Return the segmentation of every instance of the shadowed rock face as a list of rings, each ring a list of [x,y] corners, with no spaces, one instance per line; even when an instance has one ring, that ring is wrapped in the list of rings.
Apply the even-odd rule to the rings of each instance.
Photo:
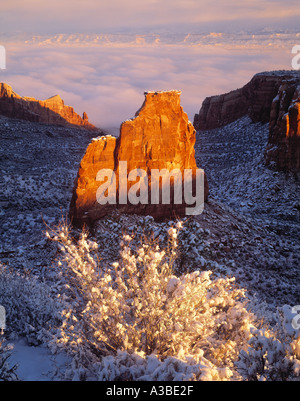
[[[299,113],[300,71],[275,71],[256,74],[251,81],[242,88],[223,95],[210,97],[205,99],[199,113],[195,115],[194,121],[194,125],[197,130],[208,130],[224,126],[248,114],[251,118],[253,122],[269,123],[269,138],[268,145],[265,152],[265,160],[267,165],[274,164],[277,169],[282,170],[299,170],[300,166],[300,148]]]
[[[295,171],[300,170],[300,80],[297,82],[287,82],[282,85],[273,101],[270,119],[270,132],[268,144],[265,153],[265,160],[267,165],[274,163],[278,170]]]
[[[29,97],[22,97],[15,93],[10,86],[4,83],[0,83],[0,114],[8,117],[21,119],[29,121],[55,125],[69,126],[70,125],[83,127],[92,130],[96,130],[96,127],[89,123],[88,118],[86,113],[83,113],[83,117],[81,117],[75,112],[73,108],[64,104],[64,102],[59,95],[54,96],[44,101],[37,100]]]
[[[208,130],[221,127],[238,119],[248,114],[254,122],[263,122],[265,123],[269,121],[273,100],[277,94],[283,82],[290,80],[294,81],[300,78],[299,72],[295,71],[275,71],[256,74],[251,81],[241,88],[222,95],[209,97],[205,99],[199,112],[194,118],[194,126],[196,130]]]
[[[153,169],[166,169],[170,171],[177,169],[181,171],[189,169],[195,172],[197,168],[194,147],[196,137],[195,129],[180,105],[180,91],[168,91],[166,92],[145,92],[145,101],[141,108],[136,114],[135,118],[124,122],[120,128],[120,134],[119,138],[107,137],[102,137],[93,141],[89,146],[82,160],[74,188],[73,197],[70,208],[70,217],[74,224],[90,223],[108,214],[116,208],[122,212],[132,214],[152,215],[156,219],[185,215],[186,204],[174,204],[172,196],[172,179],[171,182],[171,198],[169,204],[150,204],[151,179],[147,181],[148,193],[148,202],[144,204],[140,203],[135,205],[119,202],[119,196],[122,191],[119,184],[130,172],[136,169],[141,169],[147,172],[148,177]],[[117,204],[100,205],[97,201],[96,196],[97,190],[101,184],[96,178],[98,172],[105,168],[113,170],[116,178]],[[122,171],[121,162],[127,162],[127,171]],[[126,194],[136,182],[128,182]],[[205,198],[208,194],[208,187],[206,179]]]

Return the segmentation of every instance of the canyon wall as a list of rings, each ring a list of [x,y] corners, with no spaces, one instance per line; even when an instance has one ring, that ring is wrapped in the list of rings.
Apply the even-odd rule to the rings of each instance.
[[[265,153],[265,160],[267,165],[272,165],[280,170],[289,171],[300,171],[300,82],[296,82],[292,83],[287,81],[280,86],[277,96],[273,99],[270,117],[270,131],[268,144]]]
[[[194,125],[197,130],[208,130],[218,128],[230,123],[240,118],[245,115],[249,115],[253,122],[269,123],[269,138],[267,147],[265,153],[265,160],[267,165],[272,165],[279,170],[299,170],[299,153],[300,149],[299,138],[300,134],[299,127],[299,101],[300,71],[273,71],[256,74],[244,87],[222,95],[209,97],[205,99],[199,113],[195,115],[194,121]]]

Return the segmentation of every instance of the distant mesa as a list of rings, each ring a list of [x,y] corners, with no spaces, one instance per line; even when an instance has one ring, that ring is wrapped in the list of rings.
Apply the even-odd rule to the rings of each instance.
[[[12,118],[22,119],[24,120],[54,125],[69,126],[77,126],[85,128],[89,130],[98,130],[95,126],[89,123],[87,114],[84,112],[82,117],[76,113],[72,107],[66,106],[60,96],[56,95],[46,100],[42,101],[29,97],[22,97],[14,92],[11,86],[4,83],[0,83],[0,114]]]
[[[165,169],[169,171],[189,169],[193,172],[197,169],[194,146],[196,139],[196,131],[180,105],[180,91],[167,91],[163,92],[145,92],[145,102],[133,118],[122,123],[119,137],[105,136],[96,139],[89,145],[81,162],[75,183],[70,208],[70,218],[74,225],[90,224],[110,213],[117,208],[120,212],[129,214],[150,215],[157,219],[181,216],[185,214],[186,204],[174,204],[171,198],[169,204],[153,204],[149,202],[145,204],[140,203],[133,205],[129,203],[124,204],[118,201],[114,204],[98,204],[97,199],[97,193],[100,183],[96,178],[98,172],[104,169],[109,169],[115,173],[116,179],[116,190],[119,200],[121,176],[121,162],[127,162],[125,177],[132,171],[136,169],[141,169],[149,174],[154,169],[160,170]],[[208,184],[205,178],[205,200],[208,195]],[[149,192],[151,189],[151,179],[146,183]]]
[[[265,153],[265,160],[267,165],[272,165],[279,170],[288,171],[300,171],[300,71],[273,71],[260,73],[255,75],[250,82],[243,87],[222,95],[209,97],[205,99],[199,112],[194,118],[194,125],[197,130],[208,130],[224,126],[248,114],[251,118],[253,122],[269,123],[269,138],[267,147]]]

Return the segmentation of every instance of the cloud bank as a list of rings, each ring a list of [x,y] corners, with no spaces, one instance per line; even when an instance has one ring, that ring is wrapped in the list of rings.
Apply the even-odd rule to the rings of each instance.
[[[41,47],[37,45],[9,44],[6,49],[7,55],[7,70],[0,70],[0,80],[10,84],[17,93],[24,96],[31,96],[42,100],[59,93],[68,105],[73,106],[78,113],[87,112],[91,122],[102,128],[119,127],[122,121],[132,118],[144,99],[144,91],[178,89],[182,91],[182,105],[192,122],[195,113],[197,113],[205,97],[226,92],[240,87],[249,81],[255,73],[268,70],[281,69],[291,69],[291,48],[250,49],[246,48],[233,49],[214,46],[199,47],[187,46],[154,46],[124,47],[120,46],[76,47]]]

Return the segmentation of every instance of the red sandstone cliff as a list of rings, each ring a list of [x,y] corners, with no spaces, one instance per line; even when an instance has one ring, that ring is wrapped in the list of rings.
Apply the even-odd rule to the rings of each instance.
[[[300,82],[293,84],[287,80],[280,88],[277,96],[273,99],[270,120],[270,132],[268,144],[265,153],[265,160],[267,165],[273,163],[277,169],[295,171],[300,170]]]
[[[37,100],[29,97],[22,97],[15,93],[10,86],[4,83],[0,83],[0,114],[8,117],[22,119],[34,122],[57,125],[70,125],[83,127],[92,130],[96,130],[96,127],[89,123],[88,118],[86,113],[83,113],[83,117],[81,117],[75,112],[73,108],[64,104],[64,102],[59,95],[54,96],[44,101]]]
[[[133,213],[145,215],[151,215],[155,218],[159,218],[181,216],[185,214],[186,204],[174,204],[172,196],[169,204],[153,204],[149,201],[145,204],[140,203],[133,205],[128,202],[124,205],[120,200],[121,189],[119,185],[121,172],[121,162],[127,161],[127,168],[126,175],[134,169],[141,169],[148,173],[154,169],[171,171],[178,168],[181,172],[186,169],[197,170],[194,147],[196,137],[195,129],[180,105],[180,91],[169,91],[165,92],[145,92],[145,102],[134,118],[126,121],[121,125],[119,138],[107,137],[102,137],[94,140],[89,146],[81,162],[73,193],[70,209],[70,217],[74,224],[89,223],[102,217],[116,208],[125,213]],[[117,199],[116,205],[100,205],[97,201],[97,190],[101,183],[96,180],[98,172],[103,168],[112,169],[116,177]],[[208,185],[205,179],[205,199],[208,194]],[[146,183],[149,193],[152,184],[151,180]],[[126,195],[134,184],[128,183]]]
[[[267,165],[274,164],[277,169],[282,170],[300,170],[300,148],[299,111],[300,71],[275,71],[256,74],[251,81],[242,88],[238,89],[226,94],[210,97],[205,99],[199,113],[195,115],[194,121],[194,125],[197,130],[208,130],[220,127],[234,121],[243,116],[248,114],[251,118],[253,122],[269,123],[269,138],[268,145],[265,152],[265,160]]]
[[[273,100],[277,94],[282,83],[286,81],[295,81],[299,80],[300,75],[298,71],[275,71],[273,72],[266,72],[257,74],[243,87],[222,95],[209,97],[205,99],[199,112],[194,118],[194,126],[196,130],[208,130],[220,127],[232,122],[245,115],[249,114],[251,118],[254,122],[268,122],[270,118],[270,114]]]

